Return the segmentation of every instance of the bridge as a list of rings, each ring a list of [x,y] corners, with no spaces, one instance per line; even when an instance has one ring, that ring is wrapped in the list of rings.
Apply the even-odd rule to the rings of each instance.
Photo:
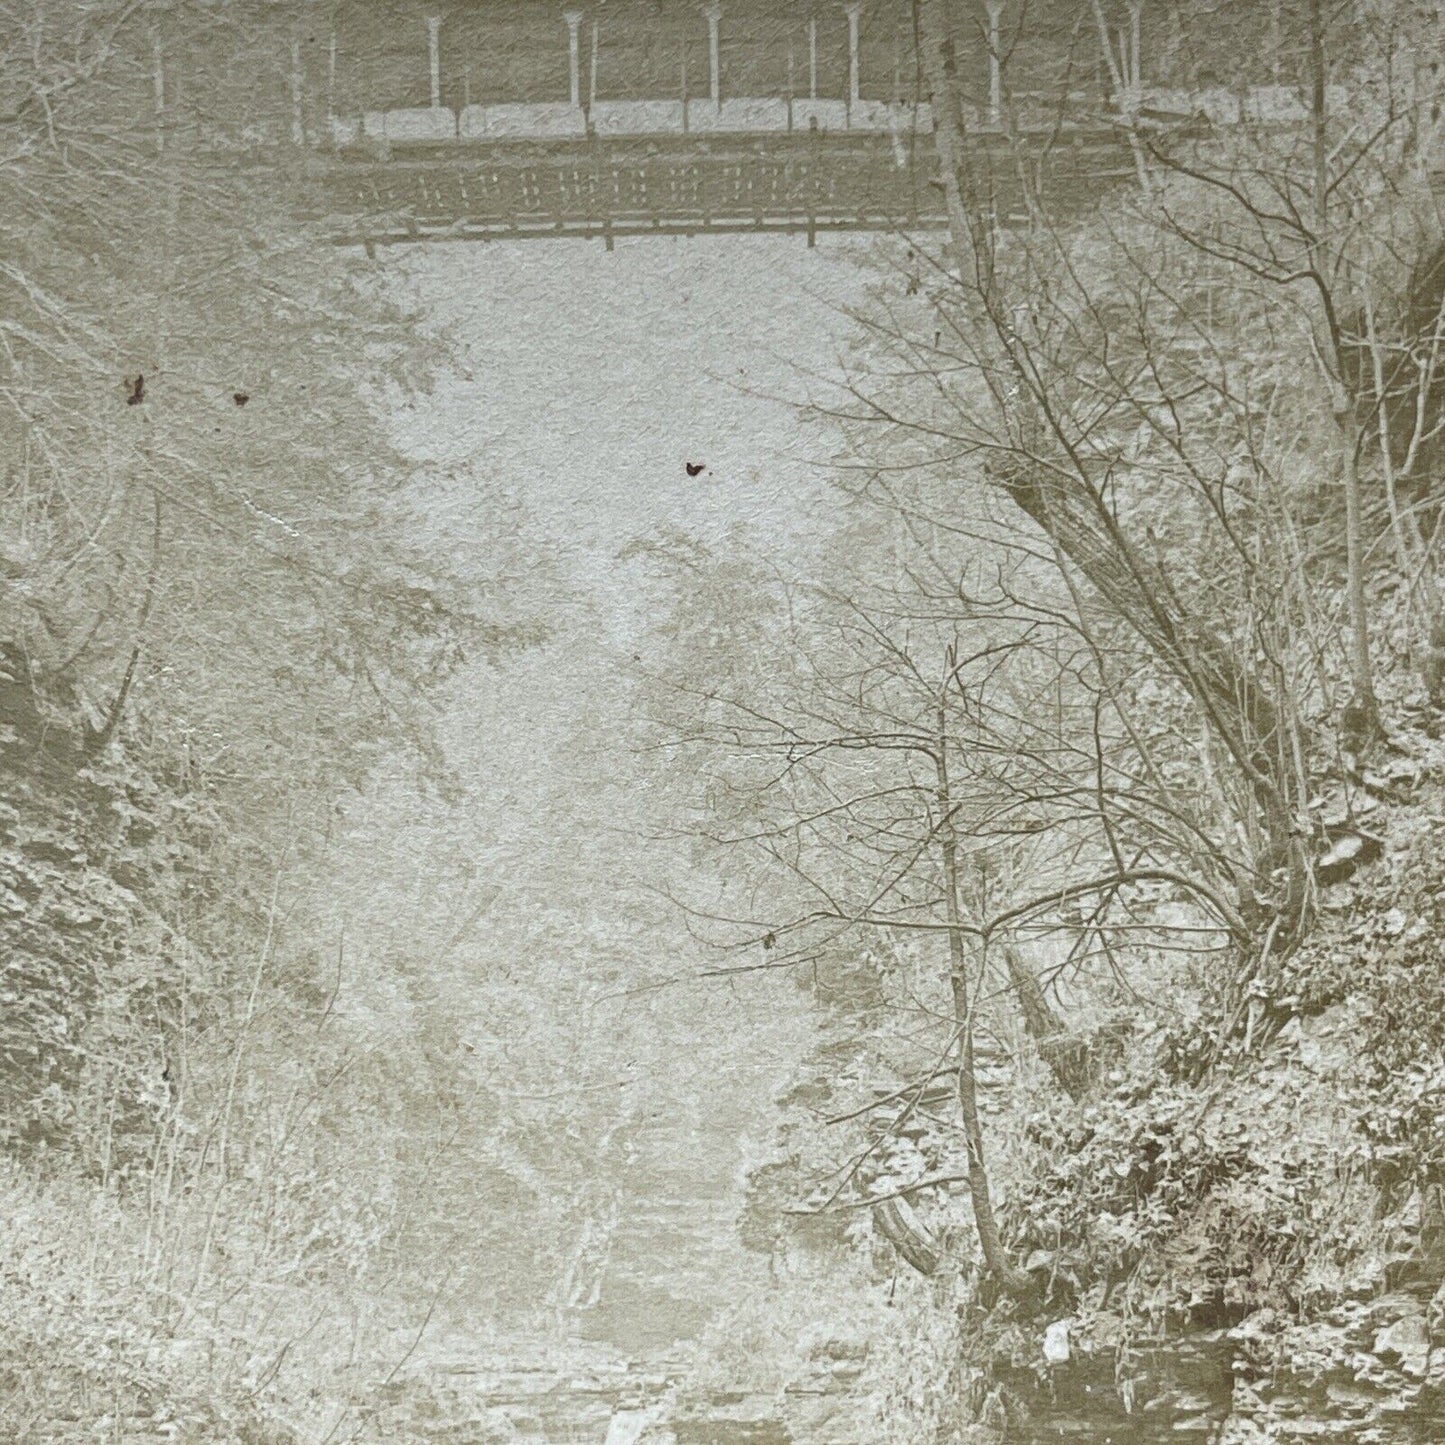
[[[383,157],[362,151],[340,153],[309,167],[307,210],[339,241],[370,245],[423,241],[594,237],[611,246],[619,236],[784,232],[805,236],[810,246],[822,232],[869,230],[926,230],[947,224],[931,134],[913,129],[882,134],[814,129],[768,134],[605,136],[445,145],[394,146]],[[1084,209],[1108,188],[1135,175],[1127,137],[1116,125],[1070,125],[1020,137],[998,132],[976,136],[980,171],[994,178],[993,209],[1005,225],[1027,214],[1019,161],[1026,161],[1031,192],[1055,215]]]
[[[305,174],[304,211],[336,240],[373,246],[420,240],[630,236],[776,231],[807,236],[839,230],[935,228],[945,223],[928,106],[922,99],[911,0],[406,0],[329,0],[284,8],[249,0],[220,7],[175,7],[134,69],[140,107],[153,103],[158,144],[249,150],[265,165],[290,153]],[[1192,11],[1104,0],[1118,27],[1107,52],[1071,0],[959,0],[953,14],[973,161],[1000,222],[1024,215],[1026,194],[1057,215],[1088,205],[1134,172],[1122,115],[1153,109],[1167,126],[1204,111],[1217,121],[1302,110],[1297,92],[1268,80],[1269,62],[1226,92],[1210,74],[1181,71],[1179,54],[1214,54]],[[1227,0],[1234,54],[1261,55],[1279,47],[1262,18],[1273,6]],[[241,25],[237,6],[256,9]]]
[[[697,6],[652,0],[551,6],[518,0],[489,13],[433,0],[380,37],[345,15],[329,52],[323,137],[332,158],[317,169],[313,201],[338,238],[373,245],[436,239],[599,237],[610,247],[618,236],[780,232],[804,235],[811,246],[822,231],[935,229],[947,223],[933,150],[931,109],[920,97],[911,5],[904,0],[825,0],[794,7],[739,0]],[[1055,0],[1033,8],[1024,44],[1025,8],[1013,0],[985,0],[963,22],[961,83],[979,174],[989,179],[994,210],[1005,224],[1026,211],[1021,163],[1037,199],[1055,213],[1076,210],[1134,173],[1126,136],[1096,90],[1069,88],[1079,46]]]

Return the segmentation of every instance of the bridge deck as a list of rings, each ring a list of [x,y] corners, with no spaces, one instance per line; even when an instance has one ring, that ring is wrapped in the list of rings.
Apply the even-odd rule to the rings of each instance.
[[[439,239],[601,237],[771,231],[806,234],[811,241],[819,231],[925,229],[945,223],[944,199],[930,137],[796,132],[784,135],[573,139],[393,148],[387,157],[345,152],[312,168],[309,210],[342,241],[378,244]],[[1088,207],[1105,189],[1134,174],[1126,139],[1115,126],[1073,127],[1032,135],[978,137],[979,172],[990,180],[993,208],[1006,221],[1024,213],[1025,185],[1056,213]]]

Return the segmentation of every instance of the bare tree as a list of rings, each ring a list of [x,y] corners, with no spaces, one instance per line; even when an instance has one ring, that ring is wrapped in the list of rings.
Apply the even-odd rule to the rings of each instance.
[[[1211,835],[1209,798],[1163,782],[1158,770],[1189,755],[1193,745],[1169,727],[1146,739],[1130,722],[1130,689],[1115,672],[1116,644],[1083,634],[1053,602],[1020,600],[1010,582],[1007,548],[996,542],[985,565],[998,571],[988,596],[969,586],[950,558],[915,539],[904,552],[898,581],[783,589],[786,607],[769,638],[777,664],[737,639],[726,654],[710,643],[706,659],[674,649],[656,700],[673,747],[710,779],[706,815],[687,830],[718,850],[728,871],[748,879],[753,908],[744,915],[684,897],[683,904],[725,944],[740,937],[763,961],[720,964],[719,972],[801,967],[872,934],[942,942],[949,1022],[938,1053],[951,1055],[966,1149],[965,1174],[985,1265],[1008,1289],[1023,1292],[1029,1282],[1011,1261],[993,1210],[974,1055],[980,1008],[1008,997],[1061,1093],[1079,1099],[1092,1081],[1088,1042],[1061,1017],[1030,953],[1036,941],[1075,938],[1049,979],[1099,961],[1108,976],[1125,982],[1130,959],[1169,933],[1150,929],[1151,897],[1176,896],[1204,930],[1244,931],[1225,894],[1239,862]],[[741,617],[738,601],[709,592],[708,616]]]
[[[1151,657],[1185,689],[1249,795],[1240,820],[1261,839],[1254,864],[1240,884],[1239,910],[1276,949],[1303,935],[1313,906],[1307,804],[1319,758],[1316,724],[1338,704],[1319,689],[1319,649],[1334,646],[1318,600],[1319,572],[1302,537],[1310,528],[1299,499],[1303,458],[1318,437],[1339,437],[1339,447],[1318,459],[1342,478],[1346,646],[1353,691],[1339,715],[1344,742],[1358,750],[1378,732],[1366,611],[1366,511],[1358,462],[1365,432],[1348,392],[1348,317],[1389,272],[1365,259],[1400,234],[1401,206],[1382,199],[1418,160],[1405,154],[1406,107],[1386,78],[1399,31],[1378,36],[1374,51],[1353,58],[1370,98],[1352,135],[1333,141],[1323,21],[1311,11],[1309,107],[1304,125],[1255,126],[1198,142],[1189,157],[1133,129],[1169,189],[1141,192],[1137,205],[1072,232],[1043,220],[1009,237],[994,237],[985,208],[967,209],[987,184],[973,176],[946,65],[930,60],[930,38],[947,32],[942,6],[920,4],[920,31],[934,96],[940,165],[964,173],[944,186],[962,202],[950,211],[954,252],[987,257],[934,288],[942,324],[932,349],[918,342],[911,361],[949,377],[922,426],[943,428],[953,455],[1033,523],[1063,566],[1140,638]],[[1278,356],[1300,350],[1318,360],[1316,396],[1328,425],[1311,430],[1296,407],[1308,391],[1291,394],[1273,368]],[[1183,515],[1203,527],[1199,567],[1181,572],[1163,560]],[[907,403],[875,389],[857,415],[909,425]],[[1390,370],[1377,356],[1378,385],[1365,376],[1371,429],[1386,409]],[[1435,421],[1420,385],[1420,436],[1429,437]],[[1263,532],[1280,544],[1272,555],[1258,544]]]

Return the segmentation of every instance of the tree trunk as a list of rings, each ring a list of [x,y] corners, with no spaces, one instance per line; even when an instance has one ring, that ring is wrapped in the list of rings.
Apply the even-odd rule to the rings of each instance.
[[[992,226],[981,205],[973,175],[966,164],[966,129],[957,71],[956,48],[942,0],[915,0],[915,18],[922,58],[922,66],[933,117],[935,142],[948,214],[950,234],[961,282],[985,296],[991,292],[993,281],[993,251]]]
[[[948,927],[951,990],[958,1064],[957,1087],[966,1146],[968,1182],[977,1234],[986,1267],[1009,1293],[1020,1297],[1029,1291],[1030,1277],[1009,1258],[1000,1236],[993,1208],[983,1147],[983,1136],[977,1101],[973,1031],[973,1010],[969,992],[968,943],[963,926],[957,840],[953,819],[946,751],[943,707],[940,700],[936,766],[940,815],[937,833],[942,857],[946,919]]]
[[[1104,64],[1121,111],[1127,123],[1131,150],[1141,191],[1148,193],[1150,182],[1147,159],[1138,134],[1137,117],[1141,79],[1137,54],[1139,39],[1139,14],[1137,6],[1133,7],[1130,53],[1122,57],[1126,63],[1122,66],[1112,47],[1108,22],[1098,0],[1091,0],[1091,9],[1095,19]]]
[[[924,1276],[931,1276],[937,1272],[940,1261],[938,1252],[919,1225],[916,1217],[903,1199],[886,1200],[874,1206],[872,1213],[875,1225],[911,1267]]]
[[[1321,243],[1328,223],[1328,154],[1326,129],[1327,81],[1323,28],[1320,0],[1308,0],[1309,49],[1310,57],[1311,134],[1313,173],[1312,195],[1314,227],[1317,245]]]
[[[1070,1033],[1049,1004],[1037,979],[1013,944],[1004,943],[1002,950],[1012,990],[1018,1003],[1025,1027],[1056,1083],[1074,1100],[1081,1099],[1088,1087],[1089,1079],[1086,1050]]]
[[[1340,452],[1340,467],[1346,506],[1347,590],[1350,638],[1349,656],[1353,692],[1342,721],[1345,746],[1361,752],[1380,734],[1379,711],[1374,691],[1364,581],[1364,560],[1358,468],[1358,448],[1350,395],[1344,383],[1337,346],[1332,346],[1335,372],[1326,378],[1333,392],[1331,405]],[[1312,224],[1311,263],[1322,276],[1327,274],[1324,245],[1329,225],[1329,178],[1327,122],[1327,68],[1321,0],[1308,0],[1312,170]]]
[[[1363,752],[1381,733],[1378,703],[1374,689],[1365,590],[1365,567],[1357,448],[1347,416],[1337,417],[1346,505],[1347,589],[1350,624],[1352,695],[1344,714],[1342,732],[1344,742],[1353,752]]]

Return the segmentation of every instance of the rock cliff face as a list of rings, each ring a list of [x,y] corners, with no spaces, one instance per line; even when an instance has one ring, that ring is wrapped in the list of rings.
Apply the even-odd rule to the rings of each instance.
[[[993,1362],[998,1388],[991,1402],[996,1421],[1018,1440],[1098,1440],[1103,1429],[1114,1442],[1209,1441],[1213,1445],[1314,1438],[1392,1445],[1422,1445],[1445,1438],[1445,1355],[1432,1344],[1438,1303],[1424,1304],[1418,1294],[1400,1291],[1332,1310],[1326,1322],[1282,1328],[1268,1310],[1249,1317],[1232,1329],[1198,1332],[1173,1339],[1141,1342],[1126,1350],[1104,1332],[1076,1339],[1067,1359],[1050,1361],[1041,1347],[1026,1361],[1018,1350]]]

